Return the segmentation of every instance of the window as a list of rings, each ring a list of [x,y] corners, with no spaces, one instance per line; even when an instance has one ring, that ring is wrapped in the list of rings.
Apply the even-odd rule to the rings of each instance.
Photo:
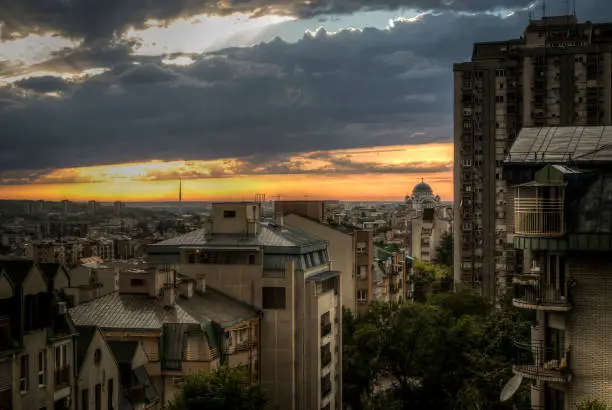
[[[107,388],[107,406],[108,410],[114,410],[113,402],[114,390],[114,381],[111,377],[111,379],[108,379]]]
[[[81,391],[81,409],[84,410],[89,410],[89,402],[88,389],[84,389],[82,390]]]
[[[473,125],[471,121],[467,120],[463,122],[463,128],[467,130],[473,128]]]
[[[367,302],[367,299],[368,291],[364,289],[365,290],[358,290],[357,293],[357,298],[358,302]]]
[[[360,265],[359,268],[359,279],[366,279],[367,277],[367,265]]]
[[[256,259],[254,254],[250,254],[248,257],[248,261],[249,265],[254,265]]]
[[[504,101],[504,96],[502,95],[497,95],[496,98],[496,102],[499,103],[503,103]]]
[[[38,355],[38,383],[39,387],[44,387],[46,384],[46,379],[47,363],[46,352],[45,350],[41,350]]]
[[[136,286],[134,287],[144,286],[145,284],[145,280],[143,279],[134,278],[130,280],[130,286]]]
[[[67,344],[62,344],[64,345],[56,346],[55,349],[55,368],[56,370],[63,369],[67,364],[67,356],[68,358],[67,351]]]
[[[100,384],[96,384],[95,389],[95,398],[94,406],[95,410],[102,410],[101,407],[102,389],[102,385]]]
[[[236,211],[234,210],[225,210],[223,213],[223,217],[226,218],[235,218],[236,216]]]
[[[28,388],[28,355],[22,355],[20,358],[20,376],[19,380],[20,392],[24,393],[27,392]]]
[[[285,289],[284,287],[262,287],[262,309],[285,309],[286,302]]]

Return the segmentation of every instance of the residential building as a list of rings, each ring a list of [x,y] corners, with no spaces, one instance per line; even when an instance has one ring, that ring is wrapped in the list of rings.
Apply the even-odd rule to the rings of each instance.
[[[59,296],[57,290],[69,281],[64,269],[59,264],[37,264],[29,260],[0,260],[0,408],[13,409],[41,409],[72,410],[74,394],[74,342],[76,332],[67,312],[66,306]]]
[[[121,392],[119,397],[120,409],[135,410],[149,410],[159,408],[160,400],[159,394],[154,385],[147,371],[148,358],[143,348],[142,343],[135,341],[111,341],[107,342],[110,347],[116,361],[119,371],[119,379],[121,388]]]
[[[256,340],[260,341],[257,350],[261,358],[260,379],[262,387],[276,408],[283,410],[338,409],[342,403],[341,389],[342,321],[340,272],[331,270],[327,242],[323,239],[284,223],[283,218],[274,221],[262,219],[259,205],[255,203],[214,203],[212,213],[202,229],[151,245],[147,248],[149,261],[160,266],[177,266],[178,271],[232,297],[249,306],[254,306],[262,312],[260,334]]]
[[[90,200],[92,201],[88,201],[87,206],[87,212],[88,214],[93,216],[96,215],[97,211],[99,207],[99,203],[94,200]]]
[[[114,212],[116,217],[122,217],[124,212],[125,204],[124,202],[119,201],[115,201],[114,204]]]
[[[502,177],[502,163],[521,127],[608,125],[612,122],[612,24],[579,23],[574,15],[550,17],[530,21],[520,39],[475,44],[471,61],[454,65],[454,184],[455,188],[454,229],[455,281],[477,289],[486,297],[492,299],[506,291],[518,263],[511,245],[513,240],[511,221],[506,205],[514,200]]]
[[[224,363],[243,366],[253,382],[259,379],[259,343],[260,311],[250,306],[207,286],[204,278],[198,278],[197,282],[166,266],[142,268],[124,269],[119,272],[119,290],[78,305],[70,309],[70,315],[77,326],[97,326],[106,340],[124,342],[134,341],[142,343],[147,359],[146,369],[155,390],[160,393],[164,404],[170,401],[178,389],[184,376],[197,371],[209,371]]]
[[[322,222],[326,221],[327,209],[326,201],[294,200],[296,201],[279,200],[274,202],[275,215],[282,214],[282,215],[295,214],[299,215],[318,221]]]
[[[83,246],[80,240],[64,240],[60,241],[44,240],[36,240],[26,244],[25,254],[27,258],[32,260],[37,263],[57,263],[64,264],[68,266],[76,266],[82,257]]]
[[[284,222],[288,225],[309,233],[327,241],[330,261],[334,270],[340,272],[341,286],[343,290],[341,297],[342,306],[354,312],[356,311],[356,298],[357,294],[356,279],[356,271],[357,243],[355,239],[354,229],[335,224],[327,224],[320,221],[296,214],[284,215]]]
[[[121,394],[121,389],[118,366],[111,350],[97,327],[93,326],[80,326],[76,328],[78,333],[77,344],[76,367],[77,374],[75,399],[76,403],[75,409],[119,409],[119,398]]]
[[[411,226],[411,238],[409,250],[409,255],[416,259],[429,262],[434,262],[437,249],[444,235],[452,233],[452,223],[453,219],[452,212],[452,206],[444,205],[439,205],[434,208],[426,208],[419,212],[410,220]]]
[[[606,359],[612,352],[607,340],[612,319],[612,306],[609,295],[612,290],[612,266],[608,260],[612,248],[612,175],[609,168],[612,163],[612,127],[572,127],[523,128],[511,149],[504,166],[505,178],[514,191],[514,200],[510,207],[514,235],[513,246],[523,259],[523,272],[514,277],[514,306],[532,311],[535,316],[530,340],[517,341],[518,359],[513,371],[531,384],[532,405],[553,410],[569,410],[583,400],[598,400],[608,403],[612,402],[612,391],[608,387],[612,382]]]

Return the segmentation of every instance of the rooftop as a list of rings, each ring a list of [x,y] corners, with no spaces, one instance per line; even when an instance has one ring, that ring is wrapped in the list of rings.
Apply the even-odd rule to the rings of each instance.
[[[612,126],[588,126],[584,127],[557,127],[523,128],[516,139],[506,159],[506,163],[558,163],[604,161],[612,161]]]
[[[177,295],[176,304],[172,309],[165,308],[162,301],[158,299],[139,294],[123,294],[114,292],[77,306],[70,309],[70,314],[75,324],[79,326],[94,325],[104,329],[120,328],[131,329],[161,330],[164,324],[185,324],[200,325],[204,323],[214,322],[222,326],[226,325],[255,316],[258,312],[255,308],[233,299],[207,286],[206,293],[195,292],[190,300]]]
[[[262,221],[260,224],[260,230],[257,235],[207,234],[204,229],[197,230],[169,239],[149,245],[150,247],[179,246],[224,246],[240,247],[259,246],[282,247],[291,247],[321,244],[325,243],[324,240],[301,230],[286,225],[280,226],[270,221]]]

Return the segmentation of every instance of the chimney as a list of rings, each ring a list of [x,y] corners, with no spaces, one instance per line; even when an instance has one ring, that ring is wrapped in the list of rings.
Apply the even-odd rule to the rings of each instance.
[[[277,215],[276,216],[275,220],[276,224],[282,228],[284,225],[284,217],[283,213],[279,212],[275,214]]]
[[[163,292],[163,299],[164,307],[166,308],[170,308],[174,307],[176,301],[175,298],[175,290],[174,286],[170,283],[165,283],[167,284],[164,284],[162,292]]]
[[[191,280],[183,280],[180,284],[180,293],[187,299],[189,299],[193,297],[193,281]]]
[[[196,281],[196,287],[198,292],[205,293],[206,291],[206,275],[204,274],[197,274]]]

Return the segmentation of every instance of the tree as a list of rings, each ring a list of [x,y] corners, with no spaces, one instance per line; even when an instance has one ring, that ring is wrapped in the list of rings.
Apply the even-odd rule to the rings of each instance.
[[[454,262],[453,261],[453,236],[451,232],[446,232],[440,237],[440,242],[436,249],[435,257],[434,259],[436,263],[441,264],[447,266],[452,266]]]
[[[516,357],[513,339],[528,338],[530,325],[518,309],[494,309],[474,295],[468,294],[440,293],[430,297],[427,303],[374,303],[362,316],[345,319],[344,350],[343,396],[351,408],[357,410],[442,408],[446,409],[493,410],[511,409],[514,404],[523,405],[529,401],[529,388],[523,388],[508,403],[500,403],[499,394],[503,386],[512,376],[512,364]]]
[[[424,261],[414,260],[412,263],[412,279],[415,285],[415,289],[413,297],[415,301],[422,302],[426,302],[433,293],[444,291],[449,291],[452,287],[452,279],[450,276],[449,268]]]
[[[229,409],[236,410],[260,410],[266,408],[267,400],[258,385],[245,382],[246,378],[243,370],[235,367],[222,366],[211,372],[201,372],[186,376],[182,388],[168,408],[170,410],[225,410]]]
[[[604,403],[598,400],[588,400],[580,403],[576,405],[576,409],[579,410],[607,410],[608,406]]]

